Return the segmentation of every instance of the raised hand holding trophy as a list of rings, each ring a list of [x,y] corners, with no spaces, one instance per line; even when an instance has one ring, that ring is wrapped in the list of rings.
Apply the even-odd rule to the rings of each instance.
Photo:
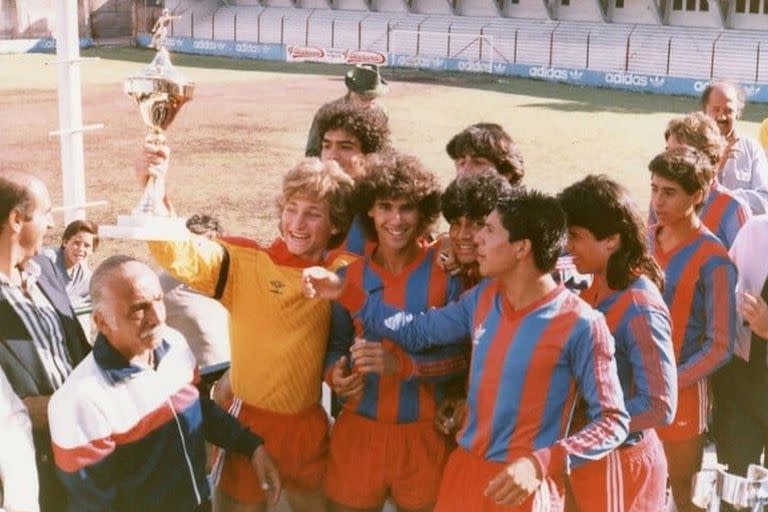
[[[172,66],[168,52],[164,45],[165,35],[164,30],[157,39],[158,50],[152,62],[144,69],[140,75],[128,78],[124,84],[124,89],[137,105],[143,121],[148,130],[145,142],[149,147],[162,147],[165,143],[165,131],[170,125],[181,108],[193,96],[194,84],[184,79],[180,73]],[[103,237],[145,240],[171,240],[187,238],[188,234],[183,220],[172,216],[165,204],[165,165],[150,166],[149,176],[141,198],[131,215],[119,215],[117,226],[100,226],[99,235]]]

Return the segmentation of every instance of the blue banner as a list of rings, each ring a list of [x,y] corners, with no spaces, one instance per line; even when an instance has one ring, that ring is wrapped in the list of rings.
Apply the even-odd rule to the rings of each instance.
[[[584,86],[618,89],[669,95],[683,95],[699,97],[710,80],[657,75],[652,75],[619,71],[611,72],[533,65],[482,62],[451,58],[390,54],[389,61],[392,66],[417,68],[438,71],[481,72],[497,75],[521,77]],[[768,103],[768,83],[742,82],[740,84],[745,91],[750,102]]]
[[[197,39],[177,37],[168,37],[165,42],[166,47],[173,52],[203,55],[278,61],[285,61],[285,51],[283,45],[277,44],[263,44],[250,42]],[[152,37],[148,34],[139,34],[137,38],[137,45],[148,48]]]
[[[54,53],[56,46],[56,40],[52,38],[41,38],[39,39],[22,39],[0,40],[0,54],[38,53]],[[85,48],[93,46],[95,42],[90,38],[80,38],[80,47]]]

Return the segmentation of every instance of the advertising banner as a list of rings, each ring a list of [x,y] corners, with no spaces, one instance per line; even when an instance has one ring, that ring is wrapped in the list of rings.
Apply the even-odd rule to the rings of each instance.
[[[55,38],[41,38],[39,39],[22,39],[0,40],[0,54],[38,53],[51,53],[55,52],[56,42]],[[80,47],[85,48],[93,46],[95,42],[90,38],[80,38]]]
[[[387,54],[374,51],[355,50],[332,48],[324,48],[312,46],[287,45],[286,50],[286,62],[314,62],[340,64],[349,64],[353,65],[362,63],[373,64],[384,66],[387,64]]]
[[[459,59],[428,56],[415,56],[396,54],[390,54],[389,61],[392,66],[440,71],[481,72],[504,76],[512,76],[584,86],[647,92],[657,94],[699,96],[708,84],[709,80],[618,71],[612,72],[534,65],[528,65],[499,62],[470,61]],[[768,83],[740,82],[750,102],[768,103]]]
[[[165,43],[167,48],[173,52],[215,56],[276,61],[284,61],[285,57],[283,46],[279,44],[264,44],[248,42],[211,40],[207,39],[197,39],[178,37],[168,37]],[[137,45],[144,47],[148,47],[151,40],[150,34],[139,34],[137,38]]]

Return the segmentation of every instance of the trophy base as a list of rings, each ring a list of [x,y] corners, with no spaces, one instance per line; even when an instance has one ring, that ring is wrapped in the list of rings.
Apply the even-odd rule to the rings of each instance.
[[[189,239],[189,232],[186,227],[184,218],[175,217],[160,217],[147,215],[143,216],[131,215],[119,215],[117,225],[103,225],[99,227],[99,236],[105,238],[156,241],[182,241]]]

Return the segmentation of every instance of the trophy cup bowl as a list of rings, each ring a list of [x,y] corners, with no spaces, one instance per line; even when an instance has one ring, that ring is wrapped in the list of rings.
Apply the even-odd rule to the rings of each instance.
[[[151,63],[140,75],[128,78],[124,84],[124,90],[133,99],[139,110],[142,120],[148,131],[145,140],[145,144],[159,146],[165,144],[165,132],[171,124],[183,105],[193,97],[194,84],[185,80],[172,65],[167,50],[162,46]],[[165,177],[166,169],[159,166],[154,166],[149,169],[149,177],[140,200],[130,215],[119,215],[117,226],[100,226],[99,233],[101,237],[145,240],[176,240],[185,239],[188,235],[183,219],[171,216],[164,202],[165,194]]]

